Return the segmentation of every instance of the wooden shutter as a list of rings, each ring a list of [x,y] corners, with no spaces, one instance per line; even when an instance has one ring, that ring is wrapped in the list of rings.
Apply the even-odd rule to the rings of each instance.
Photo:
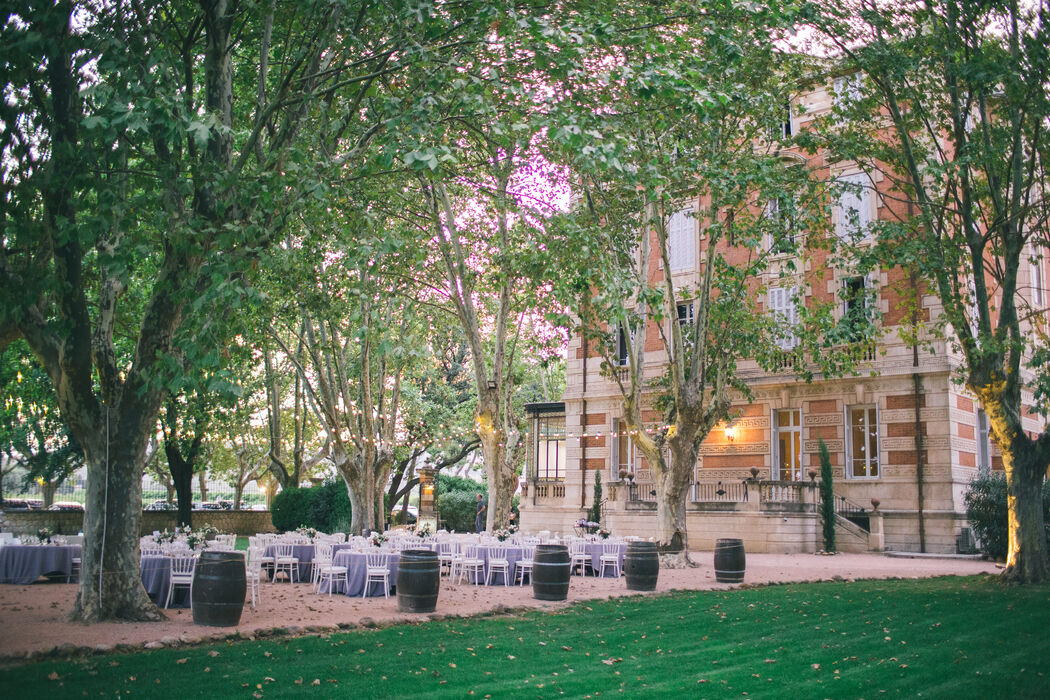
[[[673,213],[668,222],[668,243],[671,271],[691,270],[695,268],[695,252],[694,219],[691,208],[686,208]]]

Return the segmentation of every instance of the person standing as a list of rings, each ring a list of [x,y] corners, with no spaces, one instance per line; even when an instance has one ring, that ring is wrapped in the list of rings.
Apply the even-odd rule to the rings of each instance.
[[[486,516],[485,514],[487,507],[482,494],[478,492],[477,497],[476,523],[475,523],[477,534],[485,531]]]

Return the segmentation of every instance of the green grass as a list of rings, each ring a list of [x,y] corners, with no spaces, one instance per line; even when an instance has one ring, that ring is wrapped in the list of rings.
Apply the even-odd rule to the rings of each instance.
[[[790,585],[721,592],[681,592],[659,597],[636,597],[588,602],[557,613],[530,612],[519,616],[433,622],[315,637],[225,643],[202,647],[44,662],[0,671],[0,697],[75,697],[107,695],[162,697],[279,697],[301,695],[325,697],[520,697],[635,697],[656,695],[706,697],[875,698],[889,696],[963,698],[1047,697],[1050,693],[1050,670],[1043,668],[1050,653],[1050,587],[1008,587],[984,577],[899,581],[872,581]]]

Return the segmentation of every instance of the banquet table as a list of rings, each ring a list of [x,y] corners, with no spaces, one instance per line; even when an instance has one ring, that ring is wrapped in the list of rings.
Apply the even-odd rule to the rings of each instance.
[[[604,542],[600,542],[586,543],[586,552],[591,558],[591,567],[596,576],[601,570],[600,558],[603,553]],[[623,560],[626,550],[626,542],[618,543],[618,555],[619,569],[622,573],[623,565]],[[612,577],[612,574],[607,573],[605,577]]]
[[[33,583],[43,575],[56,574],[69,578],[72,572],[73,559],[81,557],[81,545],[7,545],[0,548],[0,584],[13,584],[24,585]]]
[[[509,584],[514,581],[517,563],[522,557],[524,553],[524,548],[520,546],[511,545],[478,545],[478,555],[484,562],[485,581],[488,581],[490,585],[500,585]],[[490,554],[492,549],[501,546],[505,546],[506,550],[506,558],[509,563],[509,579],[505,582],[503,572],[496,572],[489,581],[489,564]]]
[[[140,556],[140,573],[143,585],[147,592],[157,605],[163,606],[166,600],[170,578],[171,557],[164,555]],[[181,586],[173,590],[171,608],[185,608],[190,607],[189,587]]]
[[[367,575],[367,553],[344,549],[334,554],[333,565],[347,567],[347,579],[349,584],[343,593],[350,597],[383,596],[382,586],[374,582],[369,586],[369,590],[365,592],[365,582]],[[400,557],[400,552],[391,551],[388,564],[390,569],[389,584],[389,592],[395,592],[396,582]],[[328,593],[330,582],[324,581],[320,588],[320,593]],[[334,592],[338,592],[343,583],[339,581]]]
[[[297,582],[309,582],[311,579],[312,562],[315,554],[315,544],[297,544],[293,545],[293,554],[299,561],[299,570]],[[349,549],[353,546],[348,543],[333,544],[333,554]],[[265,556],[271,557],[275,556],[275,545],[267,545],[264,552]],[[272,565],[267,565],[267,569],[270,574],[271,581],[273,579],[273,569]]]

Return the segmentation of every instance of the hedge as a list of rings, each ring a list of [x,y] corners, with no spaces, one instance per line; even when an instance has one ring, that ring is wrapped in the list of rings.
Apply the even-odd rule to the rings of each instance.
[[[291,488],[283,490],[275,496],[271,508],[273,525],[278,531],[283,532],[294,530],[300,526],[311,527],[323,532],[349,532],[351,522],[351,507],[346,486],[341,480],[330,480],[319,486],[302,488]]]
[[[1007,490],[1005,474],[1001,472],[995,472],[989,475],[976,478],[971,482],[969,491],[964,498],[968,520],[980,542],[982,552],[990,558],[999,561],[1005,560],[1008,550],[1007,501]],[[1044,481],[1042,489],[1044,524],[1050,528],[1050,481]]]

